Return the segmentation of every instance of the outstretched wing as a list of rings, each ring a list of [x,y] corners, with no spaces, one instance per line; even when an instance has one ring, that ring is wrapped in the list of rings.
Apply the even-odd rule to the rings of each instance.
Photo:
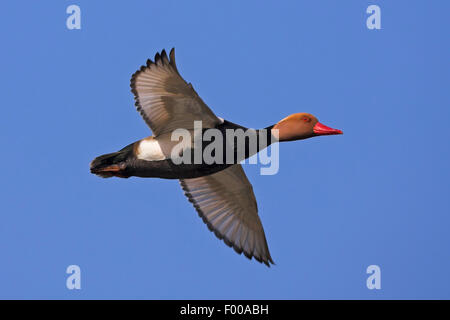
[[[219,239],[223,239],[226,244],[234,248],[236,252],[240,254],[243,252],[246,257],[250,259],[254,257],[257,261],[262,262],[269,266],[274,263],[270,255],[263,227],[258,215],[257,205],[252,186],[248,180],[240,164],[236,164],[226,169],[211,175],[190,179],[181,179],[180,182],[183,189],[190,202],[192,202],[199,215],[207,225],[210,230],[214,232]]]
[[[135,105],[142,116],[153,132],[155,136],[170,132],[178,128],[193,129],[195,120],[201,120],[203,128],[210,128],[214,127],[221,122],[196,93],[191,84],[186,83],[179,73],[176,66],[174,48],[170,53],[170,61],[165,50],[155,55],[154,61],[148,60],[146,66],[142,66],[131,78],[131,85],[132,91],[135,97]]]

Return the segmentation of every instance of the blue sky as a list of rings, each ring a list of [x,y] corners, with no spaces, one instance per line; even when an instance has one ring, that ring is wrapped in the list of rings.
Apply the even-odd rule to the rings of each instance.
[[[450,298],[450,203],[449,192],[450,50],[448,17],[449,1],[236,1],[216,2],[206,1],[10,1],[3,4],[0,20],[1,45],[1,98],[0,136],[2,152],[0,247],[0,298],[136,299],[339,299]],[[178,69],[219,117],[250,127],[265,127],[295,112],[311,112],[326,125],[344,130],[344,135],[281,144],[279,174],[261,177],[258,165],[244,166],[252,183],[275,266],[270,268],[238,255],[211,234],[182,193],[177,181],[150,179],[101,179],[89,173],[89,162],[98,155],[116,150],[151,133],[134,108],[129,85],[130,75],[159,49],[176,47]],[[73,264],[81,266],[82,290],[66,289],[66,267]],[[66,29],[66,7],[72,3],[81,7],[81,30]],[[381,7],[381,30],[366,29],[366,8],[373,3]],[[381,290],[366,289],[366,268],[373,263],[381,267]]]

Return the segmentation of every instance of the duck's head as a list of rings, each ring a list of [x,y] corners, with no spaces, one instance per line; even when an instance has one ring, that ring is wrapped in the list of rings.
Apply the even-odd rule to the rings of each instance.
[[[310,114],[306,113],[297,113],[289,116],[283,119],[274,125],[272,129],[276,131],[272,131],[274,136],[280,141],[289,141],[305,139],[316,136],[326,135],[330,135],[343,134],[341,130],[331,128],[324,125],[320,123],[316,117]]]

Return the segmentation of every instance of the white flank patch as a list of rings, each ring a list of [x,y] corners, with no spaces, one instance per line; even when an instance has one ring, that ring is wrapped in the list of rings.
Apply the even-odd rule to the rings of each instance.
[[[143,139],[139,144],[137,155],[137,158],[142,160],[151,161],[163,160],[166,159],[159,144],[157,140],[153,139]]]

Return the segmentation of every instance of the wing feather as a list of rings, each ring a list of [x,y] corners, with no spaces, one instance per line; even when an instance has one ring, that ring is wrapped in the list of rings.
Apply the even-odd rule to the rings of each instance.
[[[135,97],[135,104],[138,111],[156,136],[171,132],[176,129],[180,128],[191,130],[194,128],[194,120],[202,121],[203,128],[212,128],[221,122],[197,94],[191,85],[184,80],[179,73],[176,66],[174,48],[170,53],[170,60],[164,49],[162,52],[155,55],[154,62],[149,59],[146,66],[142,66],[139,70],[132,75],[130,87]]]
[[[208,176],[190,179],[181,179],[180,183],[189,201],[192,202],[199,215],[203,220],[211,231],[213,231],[218,238],[223,240],[228,246],[233,247],[238,254],[244,253],[245,256],[250,259],[254,257],[257,261],[262,262],[269,266],[273,262],[268,247],[262,224],[258,215],[258,211],[256,201],[252,187],[239,163],[224,170]]]

